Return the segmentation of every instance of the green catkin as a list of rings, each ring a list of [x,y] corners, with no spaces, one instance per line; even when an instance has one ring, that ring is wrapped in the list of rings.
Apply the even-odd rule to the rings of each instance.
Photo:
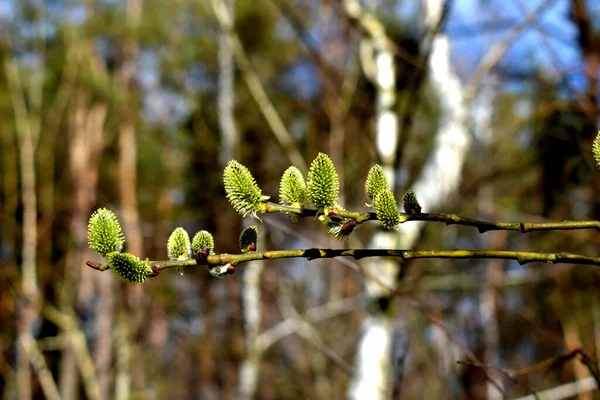
[[[127,253],[122,253],[115,252],[108,254],[108,264],[112,271],[123,280],[129,283],[143,283],[148,277],[148,276],[152,271],[146,262],[131,254]]]
[[[167,248],[168,258],[171,260],[178,260],[180,261],[189,259],[191,256],[191,245],[188,233],[183,228],[179,227],[173,231],[168,240],[167,244]],[[181,276],[183,274],[183,268],[179,267],[178,270]]]
[[[593,148],[592,146],[593,155],[597,165],[598,166],[600,167],[600,131],[598,131],[598,133],[593,142]]]
[[[397,208],[397,204],[394,195],[391,190],[387,189],[378,193],[375,197],[374,206],[378,220],[379,220],[385,229],[390,230],[395,230],[400,221],[400,216]]]
[[[295,166],[290,166],[283,174],[280,182],[279,199],[281,204],[297,207],[301,207],[304,205],[306,198],[306,184],[302,174]]]
[[[167,248],[168,258],[171,260],[185,260],[190,258],[191,254],[191,245],[188,233],[182,228],[178,226],[171,234],[168,240],[167,244]]]
[[[388,181],[387,177],[383,169],[380,165],[376,164],[369,170],[366,180],[365,185],[365,191],[367,195],[369,202],[373,202],[376,195],[383,190],[390,189],[390,185]]]
[[[339,189],[339,179],[333,163],[327,154],[319,153],[312,163],[308,174],[307,193],[310,201],[316,206],[323,209],[331,208],[338,199]]]
[[[90,248],[94,250],[99,254],[106,257],[109,253],[121,251],[125,240],[119,221],[113,212],[105,208],[100,208],[93,213],[89,220],[88,229],[88,241]]]
[[[223,173],[223,180],[226,193],[228,199],[235,210],[237,212],[244,217],[248,215],[256,217],[256,213],[260,210],[261,201],[263,200],[261,190],[258,186],[255,180],[247,168],[235,160],[230,160]]]
[[[194,237],[192,241],[192,253],[197,254],[205,248],[208,248],[210,253],[212,254],[214,249],[214,241],[213,237],[211,233],[205,230],[200,230],[202,231],[197,232]]]

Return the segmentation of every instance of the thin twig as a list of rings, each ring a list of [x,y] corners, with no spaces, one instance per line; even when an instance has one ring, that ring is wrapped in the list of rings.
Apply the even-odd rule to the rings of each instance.
[[[600,379],[594,365],[594,361],[581,349],[576,349],[565,354],[543,360],[533,365],[516,370],[503,368],[492,364],[488,364],[465,361],[457,361],[457,364],[469,365],[480,368],[489,368],[498,370],[505,374],[508,378],[514,382],[516,382],[517,378],[529,375],[536,372],[545,371],[562,366],[565,363],[575,358],[579,355],[581,359],[580,360],[589,370],[597,384],[600,385]]]
[[[370,257],[393,257],[400,258],[405,262],[417,259],[435,258],[442,259],[510,259],[518,261],[522,265],[534,262],[542,262],[554,264],[564,263],[571,264],[593,265],[600,266],[600,257],[595,257],[563,252],[551,253],[525,252],[498,250],[468,250],[464,249],[448,250],[413,250],[391,249],[326,249],[312,248],[311,249],[281,250],[235,254],[226,253],[208,256],[206,260],[162,261],[147,261],[148,265],[155,271],[161,271],[166,269],[183,267],[192,267],[200,265],[222,265],[227,264],[236,265],[246,262],[257,260],[292,258],[305,258],[310,261],[316,259],[342,257],[351,257],[357,260]],[[106,264],[101,264],[88,260],[87,265],[100,271],[104,271],[111,268]]]
[[[522,22],[511,29],[503,39],[495,44],[485,55],[477,69],[464,89],[464,98],[467,105],[470,105],[475,98],[481,84],[484,79],[497,64],[499,63],[511,46],[522,33],[536,22],[550,6],[557,2],[555,0],[546,0],[528,14]]]
[[[566,221],[535,223],[536,222],[499,222],[478,220],[453,214],[441,213],[422,213],[416,214],[400,213],[400,223],[415,221],[442,222],[448,225],[456,225],[471,226],[477,228],[480,233],[499,230],[510,230],[525,233],[536,231],[563,230],[573,230],[594,229],[600,232],[600,221]],[[280,212],[297,215],[301,217],[315,217],[323,213],[317,209],[301,208],[293,207],[270,202],[264,204],[264,213]],[[377,216],[375,212],[355,212],[332,209],[335,214],[345,218],[355,219],[358,224],[373,220],[378,220]]]
[[[557,400],[576,397],[579,394],[596,390],[598,387],[592,376],[587,378],[583,379],[558,386],[552,388],[514,399],[515,400]]]
[[[346,298],[317,306],[306,311],[303,316],[298,316],[294,318],[287,318],[267,330],[260,333],[256,339],[257,347],[262,352],[266,351],[272,345],[283,338],[297,331],[301,323],[307,323],[312,324],[345,313],[356,310],[358,306],[365,303],[365,297],[361,295],[353,297]]]

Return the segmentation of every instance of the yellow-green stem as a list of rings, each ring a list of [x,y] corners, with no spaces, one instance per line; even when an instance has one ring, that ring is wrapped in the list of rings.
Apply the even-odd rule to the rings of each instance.
[[[415,221],[442,222],[448,225],[458,225],[471,226],[477,228],[480,233],[497,230],[507,230],[518,231],[524,233],[535,231],[564,230],[573,230],[594,229],[600,232],[600,221],[566,221],[537,223],[531,222],[496,222],[479,220],[460,216],[455,214],[437,213],[420,213],[416,214],[400,213],[400,223]],[[323,212],[316,209],[295,207],[269,202],[263,204],[262,209],[264,213],[282,212],[297,215],[301,217],[315,217]],[[360,224],[370,220],[377,220],[376,212],[356,212],[344,211],[333,209],[333,212],[342,217],[354,219]]]
[[[523,264],[534,262],[542,262],[554,264],[561,263],[579,264],[600,266],[600,257],[595,257],[563,252],[549,253],[525,252],[493,250],[466,250],[462,249],[452,250],[410,250],[388,249],[328,249],[310,248],[312,249],[280,250],[239,254],[222,254],[208,256],[206,261],[187,260],[183,261],[148,261],[149,265],[158,271],[171,268],[190,267],[201,265],[218,265],[229,264],[235,265],[255,260],[293,258],[305,258],[309,260],[322,258],[351,257],[358,259],[369,257],[395,257],[400,258],[404,261],[425,258],[454,259],[478,259],[482,258],[495,259],[511,259]],[[109,269],[107,264],[96,264],[94,268],[103,271]]]

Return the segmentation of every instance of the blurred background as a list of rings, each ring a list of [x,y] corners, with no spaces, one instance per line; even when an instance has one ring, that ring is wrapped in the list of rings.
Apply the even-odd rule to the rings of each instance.
[[[561,251],[598,255],[598,235],[592,231],[478,233],[474,228],[408,222],[396,233],[380,232],[377,223],[363,224],[346,242],[329,238],[319,222],[310,218],[294,223],[284,215],[267,214],[259,221],[245,221],[229,207],[222,185],[222,169],[234,157],[250,169],[264,192],[277,201],[280,175],[291,164],[305,173],[319,151],[331,155],[341,179],[341,204],[351,210],[365,210],[364,180],[371,165],[381,163],[393,182],[397,199],[409,188],[415,191],[425,212],[445,212],[496,221],[600,220],[600,176],[590,151],[598,125],[598,72],[600,60],[600,2],[583,0],[0,0],[0,394],[3,399],[455,399],[515,398],[546,389],[556,398],[594,398],[600,346],[600,277],[594,267],[471,260],[417,260],[403,266],[389,260],[277,260],[245,264],[225,279],[213,279],[204,268],[187,269],[182,277],[172,269],[141,285],[126,285],[110,272],[93,271],[84,261],[103,261],[87,247],[87,220],[95,208],[106,207],[118,214],[126,236],[126,251],[155,260],[166,259],[166,240],[175,227],[213,232],[218,252],[238,252],[237,235],[248,222],[260,226],[262,249],[324,247],[448,249],[460,248]],[[563,362],[522,370],[548,359]],[[580,349],[586,356],[555,358]],[[485,368],[456,361],[492,364]]]

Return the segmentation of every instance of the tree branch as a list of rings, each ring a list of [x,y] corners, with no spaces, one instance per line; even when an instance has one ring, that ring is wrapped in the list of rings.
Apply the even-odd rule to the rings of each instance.
[[[412,221],[445,222],[448,225],[458,225],[471,226],[477,228],[480,233],[498,230],[510,230],[525,233],[536,231],[561,230],[573,230],[594,229],[600,232],[600,221],[566,221],[537,223],[531,222],[496,222],[479,220],[460,216],[455,214],[437,213],[422,213],[416,214],[400,213],[400,223]],[[320,211],[316,209],[302,208],[295,207],[269,202],[264,205],[264,213],[280,212],[297,215],[301,217],[315,217],[319,215]],[[375,212],[358,212],[344,211],[333,209],[332,212],[341,217],[348,218],[356,220],[357,224],[372,220],[378,220]]]
[[[534,262],[544,262],[554,264],[564,263],[600,266],[600,257],[595,257],[563,252],[549,253],[525,252],[498,250],[468,250],[464,249],[448,250],[420,250],[384,249],[331,249],[309,248],[311,249],[281,250],[235,254],[226,253],[208,256],[206,260],[162,261],[146,261],[155,272],[173,268],[193,267],[199,265],[219,265],[230,264],[234,266],[243,263],[256,260],[295,258],[305,258],[310,261],[317,259],[343,257],[351,257],[357,260],[370,257],[393,257],[400,258],[405,262],[417,259],[435,258],[442,259],[510,259],[518,261],[522,265]],[[107,264],[100,264],[88,260],[87,265],[97,270],[104,271],[110,268]]]

